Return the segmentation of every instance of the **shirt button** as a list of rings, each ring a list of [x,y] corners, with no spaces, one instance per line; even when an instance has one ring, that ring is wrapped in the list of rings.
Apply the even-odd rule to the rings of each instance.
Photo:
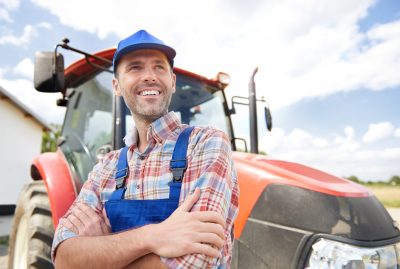
[[[144,160],[146,157],[141,155],[139,157],[140,160]]]
[[[138,189],[140,189],[140,185],[139,184],[135,187]]]

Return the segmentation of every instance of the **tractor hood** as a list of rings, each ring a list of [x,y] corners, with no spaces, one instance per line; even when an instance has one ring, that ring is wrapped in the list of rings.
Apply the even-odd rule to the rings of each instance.
[[[240,210],[236,223],[235,238],[239,237],[244,226],[248,224],[249,219],[297,229],[311,233],[320,233],[340,236],[354,240],[371,241],[389,239],[400,235],[399,231],[387,211],[368,189],[351,181],[296,163],[278,160],[259,155],[235,152],[234,160],[237,171],[240,190],[239,202]]]
[[[250,178],[257,184],[266,185],[274,183],[297,186],[303,188],[336,196],[355,197],[366,197],[372,195],[370,191],[366,188],[349,180],[335,176],[307,166],[296,163],[274,159],[265,156],[247,153],[235,152],[234,155],[234,159],[235,165],[238,171],[239,177],[245,177]]]

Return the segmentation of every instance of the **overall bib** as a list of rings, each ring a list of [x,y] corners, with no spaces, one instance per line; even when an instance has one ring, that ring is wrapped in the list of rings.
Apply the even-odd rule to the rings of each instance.
[[[111,225],[112,232],[118,232],[154,223],[160,223],[166,219],[178,208],[182,181],[184,173],[187,167],[187,162],[186,157],[189,137],[194,127],[188,127],[181,132],[176,142],[170,164],[170,169],[173,174],[173,179],[169,184],[170,190],[168,199],[142,200],[125,200],[124,196],[126,189],[125,184],[125,180],[127,176],[128,168],[127,156],[128,146],[121,150],[117,165],[117,171],[115,176],[116,182],[116,190],[112,193],[110,199],[105,204],[106,212]]]

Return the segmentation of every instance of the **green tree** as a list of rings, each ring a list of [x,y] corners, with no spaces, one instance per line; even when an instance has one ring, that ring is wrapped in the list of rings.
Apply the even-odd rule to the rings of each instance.
[[[356,183],[362,183],[362,182],[357,176],[351,175],[353,176],[347,177],[347,179]]]
[[[57,140],[60,135],[61,131],[61,126],[52,124],[51,127],[54,129],[52,130],[48,130],[44,132],[43,133],[42,138],[42,142],[41,151],[44,152],[52,152],[56,151],[57,147]]]
[[[400,185],[400,176],[396,175],[394,176],[392,176],[389,181],[389,184],[392,185]]]

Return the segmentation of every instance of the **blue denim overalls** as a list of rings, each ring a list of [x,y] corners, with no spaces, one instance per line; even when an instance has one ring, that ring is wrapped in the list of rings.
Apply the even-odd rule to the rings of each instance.
[[[118,232],[132,228],[136,228],[153,223],[160,223],[169,217],[178,207],[183,176],[187,166],[186,156],[189,137],[194,127],[188,127],[182,131],[177,140],[170,163],[170,168],[173,174],[173,179],[169,184],[170,190],[168,199],[144,200],[124,200],[125,188],[125,180],[127,176],[128,168],[127,155],[128,147],[122,148],[117,165],[117,171],[115,176],[116,182],[116,190],[112,193],[110,198],[105,204],[106,212],[111,225],[112,232]]]

